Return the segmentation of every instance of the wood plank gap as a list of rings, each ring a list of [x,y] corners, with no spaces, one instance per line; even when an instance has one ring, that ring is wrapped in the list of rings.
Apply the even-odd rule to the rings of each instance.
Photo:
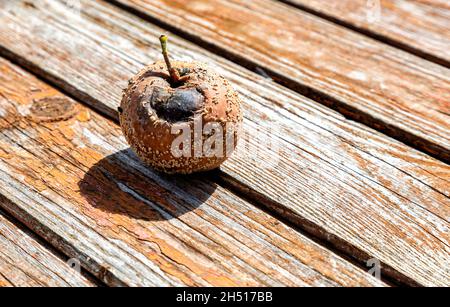
[[[117,121],[118,119],[118,115],[116,111],[104,105],[99,101],[90,95],[79,90],[79,89],[64,81],[64,79],[48,72],[32,62],[13,52],[1,45],[0,46],[0,57],[1,57],[18,66],[27,72],[33,75],[41,81],[51,86],[56,88],[65,95],[77,101],[84,106],[90,107],[95,106],[95,109],[105,117],[109,119]]]
[[[261,119],[261,128],[265,128],[271,118],[277,122],[286,121],[286,127],[297,129],[299,140],[289,133],[277,136],[294,156],[282,155],[288,160],[280,162],[279,168],[261,172],[262,180],[254,181],[250,176],[258,165],[243,157],[237,155],[224,165],[224,171],[280,205],[286,206],[300,217],[304,217],[365,250],[380,256],[399,270],[415,276],[417,266],[416,261],[422,257],[414,252],[408,240],[415,238],[413,232],[428,236],[427,241],[422,241],[417,247],[430,257],[424,266],[439,260],[438,254],[445,263],[446,256],[438,249],[434,256],[425,252],[431,241],[442,248],[448,248],[430,235],[442,233],[447,226],[436,217],[446,217],[446,205],[448,199],[414,179],[414,174],[445,191],[447,168],[441,163],[388,138],[364,126],[350,123],[340,116],[276,84],[263,82],[265,86],[261,86],[262,78],[190,44],[184,43],[173,37],[173,52],[176,57],[185,52],[191,57],[203,61],[207,58],[226,76],[236,84],[251,115]],[[105,54],[93,63],[81,67],[97,73],[92,79],[113,84],[106,95],[101,91],[103,87],[85,88],[82,82],[75,82],[79,88],[98,99],[115,113],[120,94],[121,83],[143,63],[158,57],[156,46],[148,37],[158,36],[162,30],[153,28],[151,24],[146,24],[141,20],[100,2],[92,7],[86,2],[84,6],[95,24],[90,23],[74,32],[72,24],[69,31],[73,36],[77,32],[86,39],[82,41],[86,47],[95,42],[88,50],[102,50]],[[68,84],[79,80],[90,84],[91,80],[79,75],[75,69],[69,76],[59,69],[56,62],[49,65],[40,65],[44,70],[53,73],[58,70]],[[367,210],[361,229],[357,229],[344,219],[348,212],[342,210]],[[284,181],[283,171],[290,173],[295,171],[291,189],[295,188],[295,197],[283,185],[279,191],[271,191]],[[70,52],[65,58],[59,59],[60,64],[78,59],[85,65],[84,59],[73,53],[62,44],[53,49],[58,56],[58,50]],[[102,33],[98,40],[86,29],[95,30],[97,22],[102,24],[102,29],[112,26],[115,31]],[[371,241],[372,235],[364,233],[363,229],[379,232],[383,243],[394,245],[383,247]],[[398,169],[393,168],[391,162],[407,171],[412,181],[387,175],[391,173],[400,175]],[[389,229],[383,229],[370,221],[371,214],[377,217],[381,214]],[[322,176],[331,180],[327,190],[322,189],[322,180],[314,175],[319,170],[323,171]],[[395,189],[397,193],[381,188],[368,181],[369,177]],[[399,242],[393,242],[387,231],[396,231],[409,237],[398,237]],[[425,283],[430,283],[428,272],[419,272],[417,278]],[[433,215],[414,205],[417,201],[433,210]],[[392,260],[384,251],[399,248],[391,255],[396,255]],[[425,198],[426,191],[415,194],[420,186],[429,192],[430,198]],[[375,147],[367,146],[366,138],[373,139]],[[30,57],[15,48],[11,45],[11,49],[25,57]],[[130,64],[131,70],[122,71],[125,62]],[[255,123],[247,120],[248,128],[255,129]],[[66,35],[62,32],[55,37],[62,41]],[[370,190],[368,196],[359,193],[366,188]],[[313,163],[310,168],[301,163],[302,158],[307,163]],[[338,215],[329,217],[330,210],[335,210]],[[113,45],[115,41],[133,44],[119,45]],[[115,59],[119,57],[120,61],[109,63],[107,59]],[[305,176],[311,176],[312,181],[303,181]],[[432,223],[424,224],[422,220],[429,218]],[[347,202],[354,203],[353,207],[347,209]],[[369,153],[376,155],[379,162],[372,158]],[[100,73],[102,67],[112,69]],[[130,53],[124,53],[126,47],[130,47]],[[307,125],[315,135],[309,135]],[[322,200],[315,200],[315,196],[321,195]],[[398,252],[404,252],[403,257],[398,257]],[[53,30],[60,31],[57,23]],[[444,282],[445,278],[431,281]],[[329,136],[330,130],[336,130],[334,134]],[[270,153],[266,151],[264,157],[268,158]],[[343,148],[350,150],[350,157]],[[258,149],[256,145],[252,143],[252,149]],[[409,245],[409,249],[403,249],[405,244]],[[373,200],[374,209],[368,200]],[[386,159],[389,163],[378,163]],[[351,229],[341,228],[342,224]],[[424,172],[423,167],[431,169]],[[342,179],[335,182],[332,178]],[[410,187],[413,194],[407,192]],[[35,62],[42,62],[38,57]],[[121,77],[114,75],[117,71]],[[435,199],[437,203],[428,202]],[[420,230],[419,226],[428,228]],[[115,76],[109,79],[105,76]],[[404,262],[408,259],[414,262]]]
[[[286,224],[293,229],[303,235],[325,248],[338,255],[363,270],[367,270],[366,261],[373,257],[342,239],[325,231],[323,228],[295,214],[286,208],[254,190],[222,171],[218,170],[210,174],[206,174],[206,178],[237,195],[268,214]],[[75,92],[67,91],[67,83],[48,73],[26,60],[10,52],[5,52],[6,56],[10,55],[12,59],[6,58],[26,71],[32,74],[37,78],[69,96],[76,101],[84,105],[91,110],[101,116],[105,116],[119,125],[118,115],[115,111],[110,109],[106,114],[96,108],[97,104],[90,104],[83,103],[80,97],[86,96],[77,89]],[[393,286],[407,286],[418,287],[423,285],[399,272],[382,262],[382,271],[381,280],[387,284]],[[324,238],[330,240],[328,244]],[[95,99],[92,96],[89,100]],[[0,54],[2,48],[0,45]]]
[[[371,30],[360,27],[353,25],[349,22],[335,17],[307,6],[303,4],[294,2],[290,0],[276,0],[282,3],[289,5],[305,12],[326,20],[353,31],[364,35],[388,45],[392,47],[397,48],[415,55],[424,59],[435,63],[436,64],[441,65],[447,68],[450,68],[450,61],[414,47],[408,44],[388,37],[388,36],[377,33]]]
[[[215,183],[270,215],[271,216],[286,224],[295,231],[334,253],[363,270],[367,270],[366,260],[373,257],[353,247],[341,248],[348,243],[329,233],[325,236],[335,238],[334,242],[339,242],[341,244],[329,243],[317,234],[326,232],[319,226],[311,223],[303,218],[299,223],[299,216],[294,214],[290,213],[279,204],[271,206],[272,199],[260,194],[233,178],[221,170],[217,170],[204,175],[205,179]],[[74,92],[67,90],[67,83],[57,77],[53,76],[37,66],[7,50],[4,53],[4,58],[8,60],[33,76],[52,87],[68,96],[97,114],[112,120],[119,125],[118,113],[108,108],[109,112],[103,112],[95,107],[98,104],[91,104],[83,102],[80,98],[86,96],[78,90]],[[421,286],[420,284],[388,266],[382,263],[382,269],[381,281],[391,286]],[[56,238],[49,238],[47,234],[51,231],[47,229],[38,235],[45,239],[52,241]],[[0,200],[9,201],[0,192]],[[299,226],[308,224],[310,226],[304,227],[297,227],[297,222]],[[288,213],[288,218],[284,217],[282,213]],[[60,243],[55,246],[61,246],[64,244]],[[0,54],[4,48],[0,47]],[[356,251],[359,255],[352,254]],[[91,96],[89,100],[95,99]],[[89,273],[94,279],[96,277]],[[275,209],[278,205],[281,208]],[[388,276],[396,276],[393,278]]]
[[[10,277],[4,272],[0,272],[1,279],[6,280],[6,286],[48,286],[52,284],[56,286],[80,285],[82,280],[84,286],[95,286],[100,287],[104,286],[99,280],[94,277],[87,271],[83,269],[71,277],[72,272],[67,263],[70,258],[66,256],[52,246],[19,220],[8,212],[3,209],[3,208],[9,200],[1,194],[0,195],[0,223],[1,236],[8,246],[2,246],[2,254],[7,257],[2,259],[4,267],[10,273]],[[42,260],[42,267],[34,269],[35,263],[30,263],[33,261],[38,261]],[[44,274],[41,270],[42,268],[46,270]],[[17,274],[26,279],[22,280]],[[59,280],[53,280],[52,277]]]
[[[4,273],[0,272],[0,282],[5,281],[6,281],[6,285],[4,286],[9,285],[7,286],[12,286],[14,285],[12,281],[6,276],[5,277]]]
[[[366,112],[359,110],[355,107],[339,100],[326,93],[299,82],[266,66],[264,69],[264,76],[271,78],[280,84],[340,113],[347,119],[361,123],[411,147],[427,154],[445,163],[450,165],[450,150],[443,145],[439,144],[394,125],[389,124],[381,120]],[[221,48],[197,35],[192,34],[179,27],[170,24],[170,20],[166,22],[160,19],[154,17],[136,8],[116,0],[101,0],[110,3],[134,15],[155,25],[165,29],[211,52],[223,57],[256,73],[261,74],[261,65],[254,61],[238,54],[230,52],[225,48]]]
[[[63,253],[48,242],[31,228],[27,226],[18,219],[0,207],[0,216],[5,219],[31,238],[33,239],[40,245],[57,258],[66,263],[70,258],[69,256]],[[94,285],[98,287],[104,287],[106,286],[103,282],[98,279],[88,271],[81,267],[81,275]],[[5,202],[9,201],[0,191],[0,201]],[[23,251],[26,252],[26,250]]]
[[[363,270],[367,270],[367,261],[373,257],[350,243],[328,232],[318,225],[297,215],[289,209],[281,206],[263,194],[259,193],[241,182],[236,181],[233,177],[220,170],[217,170],[218,176],[216,181],[219,185],[245,200],[251,203],[255,206],[293,229],[318,244],[338,255],[349,262]],[[421,284],[398,271],[385,263],[381,263],[381,274],[380,279],[387,284],[394,287],[424,287]]]
[[[188,255],[177,257],[178,245],[170,246],[170,238],[168,241],[170,253],[166,250],[163,256],[168,258],[170,263],[174,263],[181,271],[195,269],[202,265],[197,257],[201,255],[204,261],[212,253],[212,257],[209,261],[228,267],[227,263],[233,265],[234,275],[241,276],[241,266],[245,261],[254,264],[256,260],[264,257],[263,265],[252,270],[243,270],[242,276],[246,273],[258,274],[261,282],[280,284],[275,278],[280,274],[290,275],[289,283],[301,282],[295,274],[308,263],[303,262],[300,266],[299,261],[306,261],[298,255],[318,250],[337,259],[339,264],[351,268],[375,284],[383,284],[343,259],[323,248],[244,201],[228,191],[217,186],[214,195],[202,205],[201,210],[193,210],[192,203],[199,197],[197,189],[205,193],[212,185],[209,180],[200,181],[190,177],[194,184],[181,187],[183,192],[180,197],[180,190],[169,183],[170,179],[154,173],[123,151],[115,152],[126,145],[122,139],[109,140],[100,153],[100,157],[115,151],[114,157],[102,158],[101,161],[115,161],[115,165],[110,169],[106,166],[97,166],[97,170],[106,173],[106,181],[113,180],[110,189],[114,196],[124,192],[127,196],[122,201],[123,205],[132,203],[124,213],[137,209],[136,213],[145,217],[145,211],[156,210],[166,216],[178,216],[170,221],[146,222],[129,214],[109,220],[112,224],[100,226],[105,220],[105,215],[99,211],[96,215],[88,210],[96,211],[84,195],[86,187],[80,187],[78,179],[83,178],[84,185],[92,179],[90,189],[98,189],[97,180],[90,162],[97,160],[91,153],[99,147],[98,142],[89,138],[83,139],[87,128],[95,134],[104,132],[105,137],[120,134],[120,128],[96,113],[80,106],[80,112],[88,118],[82,116],[52,123],[34,124],[13,111],[18,106],[23,106],[32,101],[36,92],[47,97],[61,97],[61,93],[49,88],[16,66],[5,63],[4,76],[14,76],[25,83],[21,87],[19,82],[11,81],[2,95],[2,106],[8,115],[3,118],[2,141],[6,143],[4,150],[15,154],[3,156],[4,168],[2,168],[4,181],[0,183],[11,202],[4,204],[6,210],[21,220],[27,220],[26,224],[37,229],[39,233],[43,230],[48,241],[67,251],[71,256],[73,252],[81,253],[81,259],[98,275],[103,273],[96,269],[97,264],[87,258],[93,251],[77,244],[71,244],[79,231],[73,236],[64,229],[72,222],[85,231],[92,223],[98,226],[98,234],[102,238],[96,237],[96,242],[105,243],[104,239],[116,242],[115,235],[108,233],[113,226],[117,226],[123,232],[128,232],[126,236],[135,237],[139,242],[131,243],[123,250],[135,257],[135,266],[142,262],[140,251],[135,250],[139,247],[143,253],[150,243],[158,245],[159,250],[166,240],[161,241],[151,235],[153,231],[164,232],[181,243],[187,237],[193,236],[195,240],[182,243],[195,246]],[[267,256],[268,250],[258,248],[263,232],[270,242],[280,243],[286,234],[291,234],[276,253],[269,257],[281,258],[279,263]],[[56,168],[64,173],[63,183],[56,179],[46,171],[46,165],[51,165],[54,160],[59,161]],[[315,265],[321,258],[317,257],[307,271],[315,276],[323,273],[328,264]],[[229,261],[223,262],[222,255],[216,259],[218,250],[236,256]],[[284,269],[277,269],[275,274],[261,274],[262,270],[266,273],[269,266],[278,264]],[[194,278],[214,278],[212,268]],[[203,256],[205,245],[204,239],[210,244],[214,243],[218,248],[213,248]],[[106,266],[115,259],[107,258],[102,266],[107,273],[115,268]],[[221,227],[210,225],[220,216],[225,222]],[[173,213],[172,202],[176,198],[179,202],[178,211]],[[299,245],[295,238],[304,238],[305,242],[309,242],[309,246]],[[346,270],[342,269],[332,273],[333,281]],[[238,221],[228,235],[230,219]],[[72,127],[75,135],[66,137],[67,127]],[[292,265],[286,267],[286,262],[281,261],[283,257],[292,261]],[[118,249],[122,244],[111,246],[107,245],[106,249]],[[252,256],[248,258],[242,250],[248,251],[252,250]],[[229,238],[225,241],[217,242],[218,236]],[[52,147],[53,142],[61,142],[65,145]],[[264,226],[270,226],[272,232],[266,233]],[[150,259],[159,258],[154,253],[150,252]],[[253,230],[250,242],[246,235]],[[170,268],[163,263],[160,267],[168,269],[170,275]],[[62,230],[53,224],[63,224]],[[174,233],[176,225],[183,227]],[[134,220],[127,223],[123,220],[130,218]],[[61,236],[67,240],[57,241]],[[222,270],[217,273],[229,274]],[[22,180],[22,176],[31,180]],[[234,199],[232,203],[225,200]],[[229,252],[226,248],[232,245]],[[34,182],[36,178],[41,184]],[[229,206],[223,205],[224,200]],[[78,216],[81,209],[82,217]],[[78,148],[81,141],[83,146]],[[285,276],[281,281],[286,282]],[[26,166],[21,167],[23,161]],[[94,169],[98,162],[94,162]],[[136,176],[136,183],[132,180]],[[106,195],[104,200],[110,199]],[[200,241],[200,234],[204,236]],[[238,203],[241,207],[235,208]],[[17,97],[21,94],[23,99]],[[34,205],[29,205],[30,200]],[[185,227],[190,227],[188,232]],[[120,241],[124,244],[128,241]],[[239,278],[235,277],[238,283]]]
[[[8,198],[4,195],[0,193],[0,202],[4,205],[3,209],[7,211],[11,215],[25,225],[28,229],[32,229],[35,234],[44,240],[56,250],[68,257],[75,257],[78,259],[82,258],[89,259],[88,255],[80,255],[79,252],[75,253],[71,247],[64,239],[42,224],[26,211],[15,205],[13,201]],[[114,287],[121,286],[127,286],[120,280],[115,278],[115,276],[110,273],[107,268],[98,264],[92,263],[92,261],[81,261],[83,271],[85,272],[87,278],[96,282],[96,284],[100,286],[105,285],[104,280],[110,280],[109,285],[113,285]],[[96,276],[92,273],[93,271],[91,267],[86,267],[85,264],[91,262],[90,265],[96,267],[94,271],[103,272]]]

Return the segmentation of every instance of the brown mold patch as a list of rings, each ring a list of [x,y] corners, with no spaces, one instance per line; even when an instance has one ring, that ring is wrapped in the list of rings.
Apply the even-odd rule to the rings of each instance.
[[[76,115],[78,111],[76,104],[72,101],[66,98],[62,97],[47,97],[42,99],[34,100],[30,109],[30,113],[29,115],[32,120],[36,122],[51,122],[58,121],[67,120],[71,118]]]
[[[0,132],[7,130],[12,129],[17,125],[17,123],[20,119],[20,115],[18,114],[17,113],[15,109],[2,109],[1,111],[3,112],[3,116],[0,116]]]

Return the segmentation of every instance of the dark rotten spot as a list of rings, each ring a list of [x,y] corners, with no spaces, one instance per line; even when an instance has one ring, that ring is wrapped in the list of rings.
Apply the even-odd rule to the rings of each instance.
[[[165,89],[156,87],[151,98],[151,106],[156,112],[159,118],[165,119],[166,121],[171,122],[187,121],[191,117],[198,111],[202,109],[204,102],[204,96],[195,88],[178,88],[173,91],[169,92]]]

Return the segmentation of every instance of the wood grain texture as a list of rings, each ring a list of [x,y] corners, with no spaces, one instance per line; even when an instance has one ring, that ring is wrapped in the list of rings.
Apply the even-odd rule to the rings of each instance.
[[[358,30],[386,41],[443,65],[450,67],[450,3],[445,0],[342,0],[338,1],[316,0],[283,0],[306,10]]]
[[[78,287],[95,286],[73,269],[66,263],[41,244],[37,238],[32,234],[21,229],[7,218],[2,210],[0,211],[0,287],[6,286],[11,287],[39,287],[43,286],[50,287],[65,287],[69,286]],[[3,206],[1,199],[0,206]]]
[[[128,148],[118,126],[66,97],[8,62],[0,60],[0,192],[11,201],[1,205],[69,256],[78,258],[88,270],[110,285],[171,285],[238,286],[262,285],[317,286],[383,286],[384,284],[366,273],[222,188],[210,182],[207,175],[174,177],[158,175],[141,164]],[[68,106],[64,112],[58,111],[44,114],[33,107],[43,101]]]
[[[428,285],[447,285],[449,280],[449,195],[450,167],[442,163],[363,126],[347,120],[336,113],[276,84],[171,35],[171,53],[174,58],[207,62],[233,83],[243,98],[245,115],[245,131],[252,136],[259,135],[262,139],[247,137],[248,141],[240,143],[248,147],[247,151],[237,153],[222,167],[221,180],[258,200],[309,232],[327,241],[361,261],[376,257],[384,264],[384,274],[404,282]],[[44,1],[35,7],[13,4],[1,14],[2,28],[0,42],[14,58],[85,102],[113,117],[127,80],[145,64],[161,58],[157,38],[162,30],[101,2],[82,2],[82,15],[78,16],[60,4]],[[265,137],[273,137],[279,144],[279,152],[264,146]]]
[[[185,35],[191,39],[221,53],[232,59],[257,70],[261,70],[282,83],[340,112],[346,116],[374,128],[450,163],[450,70],[374,40],[291,7],[273,0],[248,1],[244,0],[195,0],[114,0],[129,7],[156,22]],[[449,52],[447,47],[441,52]]]

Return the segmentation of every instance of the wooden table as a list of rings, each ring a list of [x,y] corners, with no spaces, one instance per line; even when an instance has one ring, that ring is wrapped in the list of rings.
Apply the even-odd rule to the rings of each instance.
[[[446,0],[383,0],[379,1],[271,0],[115,0],[111,1],[17,0],[0,2],[0,208],[0,286],[394,286],[450,286],[450,6]],[[116,110],[128,80],[145,65],[161,59],[158,38],[161,33],[169,34],[171,57],[181,60],[206,62],[230,81],[243,100],[245,146],[216,171],[188,176],[162,175],[144,166],[128,147],[119,127]],[[267,138],[280,146],[267,146]]]

